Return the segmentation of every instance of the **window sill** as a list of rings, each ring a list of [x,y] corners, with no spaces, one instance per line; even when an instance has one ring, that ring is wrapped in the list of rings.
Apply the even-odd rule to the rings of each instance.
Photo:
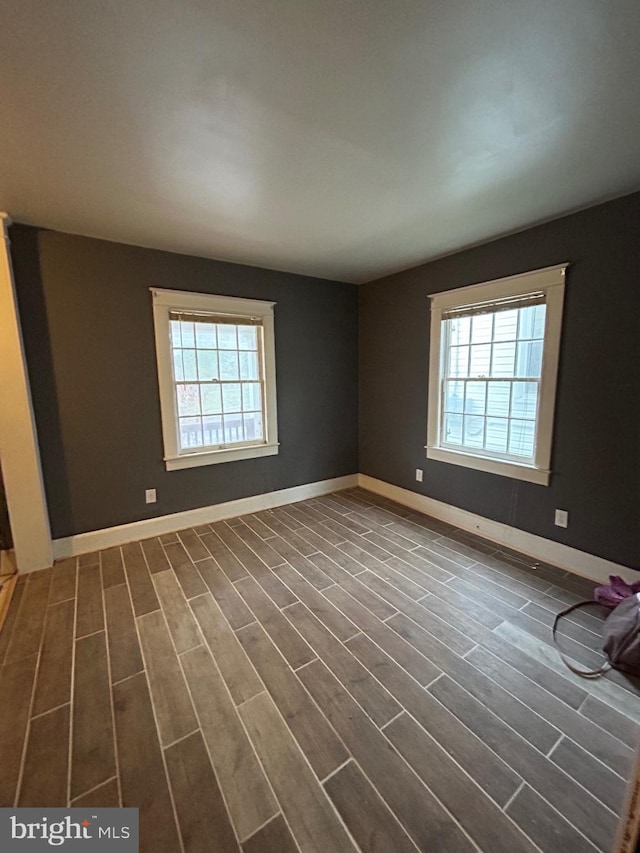
[[[235,448],[231,447],[217,450],[200,452],[165,458],[165,467],[169,471],[247,459],[276,455],[279,451],[279,444],[264,444]]]
[[[426,447],[426,458],[434,460],[521,480],[541,485],[548,486],[551,472],[547,470],[539,469],[532,466],[471,455],[466,453],[435,447]]]

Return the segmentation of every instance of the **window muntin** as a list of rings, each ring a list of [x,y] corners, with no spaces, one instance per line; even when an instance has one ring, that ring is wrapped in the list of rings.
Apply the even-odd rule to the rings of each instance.
[[[265,387],[262,323],[243,318],[226,318],[213,314],[198,314],[170,310],[169,319],[179,452],[189,452],[202,448],[211,449],[255,444],[265,441]]]

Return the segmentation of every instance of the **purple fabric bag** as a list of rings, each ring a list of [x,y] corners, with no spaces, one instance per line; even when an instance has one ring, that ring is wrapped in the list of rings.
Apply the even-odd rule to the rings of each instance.
[[[612,574],[609,578],[610,583],[603,585],[597,587],[594,592],[594,597],[596,601],[602,605],[612,609],[626,599],[640,591],[640,581],[629,584],[622,578]]]

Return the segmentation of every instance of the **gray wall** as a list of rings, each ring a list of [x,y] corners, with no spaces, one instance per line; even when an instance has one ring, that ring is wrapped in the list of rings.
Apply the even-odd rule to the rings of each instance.
[[[360,287],[360,472],[544,537],[635,568],[640,566],[640,194],[635,194]],[[429,294],[563,262],[571,262],[567,280],[552,463],[553,475],[549,488],[425,459],[429,346]],[[564,530],[553,525],[555,507],[569,510],[569,528]],[[424,468],[424,483],[415,482],[415,468]]]
[[[61,537],[357,472],[357,290],[355,286],[124,245],[16,225],[11,228],[11,248],[53,536]],[[280,452],[277,456],[167,472],[164,467],[151,303],[148,288],[152,286],[275,301],[276,359]],[[144,489],[156,487],[159,500],[153,505],[144,504]]]

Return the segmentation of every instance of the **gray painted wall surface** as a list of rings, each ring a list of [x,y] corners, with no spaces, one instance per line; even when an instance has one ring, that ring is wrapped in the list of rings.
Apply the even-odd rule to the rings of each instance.
[[[635,568],[640,568],[640,194],[635,194],[360,287],[360,472],[507,524]],[[552,466],[554,473],[549,488],[425,459],[429,346],[429,294],[564,262],[572,262],[567,277]],[[555,507],[569,510],[569,526],[566,530],[553,526]],[[415,468],[424,468],[424,483],[415,482]]]
[[[53,537],[61,537],[357,472],[357,290],[354,286],[14,225],[11,230],[12,255]],[[150,292],[151,286],[275,301],[276,358],[280,452],[277,456],[167,472],[164,467]],[[153,505],[144,504],[144,489],[156,487],[159,500]]]

